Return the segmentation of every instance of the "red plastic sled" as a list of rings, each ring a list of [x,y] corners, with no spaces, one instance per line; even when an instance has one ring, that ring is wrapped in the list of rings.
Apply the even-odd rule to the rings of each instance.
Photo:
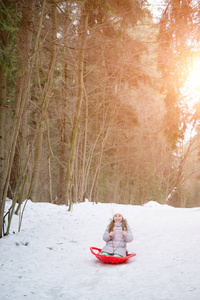
[[[102,255],[99,253],[103,250],[102,249],[93,247],[90,247],[90,249],[93,255],[94,255],[101,261],[105,263],[117,264],[122,263],[126,261],[130,258],[136,256],[136,254],[135,253],[131,254],[127,254],[127,256],[123,257],[118,257],[106,255]],[[97,253],[93,252],[95,251],[93,250],[98,251]]]

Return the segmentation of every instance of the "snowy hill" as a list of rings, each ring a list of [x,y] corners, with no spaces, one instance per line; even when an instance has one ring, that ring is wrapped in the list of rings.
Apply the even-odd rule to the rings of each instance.
[[[0,300],[20,300],[24,299],[33,300],[112,300],[116,299],[131,300],[200,300],[200,208],[186,209],[174,208],[152,202],[141,207],[128,205],[81,203],[73,206],[73,211],[69,213],[66,206],[60,206],[44,203],[33,203],[29,200],[25,212],[21,232],[17,233],[18,216],[14,217],[11,232],[16,232],[0,240]],[[90,246],[102,248],[104,244],[102,237],[104,230],[115,212],[120,212],[127,220],[133,231],[134,241],[127,245],[130,254],[134,251],[137,255],[124,264],[116,265],[104,264],[95,258],[89,250]]]

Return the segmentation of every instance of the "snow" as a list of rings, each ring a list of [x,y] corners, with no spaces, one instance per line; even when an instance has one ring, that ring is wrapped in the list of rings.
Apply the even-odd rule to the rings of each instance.
[[[117,299],[130,300],[200,300],[200,208],[185,209],[172,207],[151,202],[141,206],[94,203],[89,202],[74,204],[72,212],[68,212],[67,207],[44,203],[34,203],[28,201],[24,215],[21,232],[17,232],[18,224],[18,216],[14,216],[10,235],[0,240],[0,300],[21,300],[25,299],[32,300],[53,300],[57,299],[70,300],[112,300]],[[127,263],[115,265],[101,263],[90,251],[90,246],[102,248],[104,244],[102,236],[107,225],[116,211],[124,215],[132,229],[135,241],[127,245],[129,253],[137,253],[135,257],[129,259]],[[11,201],[7,201],[7,209]]]

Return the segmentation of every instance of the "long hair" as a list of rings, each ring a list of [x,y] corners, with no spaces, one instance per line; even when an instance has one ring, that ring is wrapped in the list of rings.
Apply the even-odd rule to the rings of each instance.
[[[123,231],[127,231],[127,224],[126,219],[123,218],[123,215],[122,218],[122,223],[121,221],[122,225],[122,229]],[[113,231],[115,223],[114,218],[113,216],[113,218],[109,225],[109,232]]]

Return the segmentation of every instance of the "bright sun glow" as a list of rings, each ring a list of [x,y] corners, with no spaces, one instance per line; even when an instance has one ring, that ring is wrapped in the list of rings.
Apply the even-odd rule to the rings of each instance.
[[[200,57],[198,58],[196,58],[194,62],[190,72],[189,75],[188,79],[186,83],[186,87],[192,92],[195,94],[200,91]]]
[[[187,103],[188,109],[193,109],[194,105],[198,102],[199,102],[200,96],[200,57],[196,57],[194,60],[189,72],[189,75],[185,83],[185,85],[183,89],[182,88],[182,93],[184,96],[184,102]]]
[[[183,98],[186,106],[185,107],[186,111],[191,113],[194,114],[195,110],[195,104],[199,103],[200,97],[200,56],[195,58],[189,72],[189,75],[182,90]],[[196,134],[196,131],[192,124],[188,123],[187,125],[187,129],[185,133],[185,140],[186,142],[192,137]]]

